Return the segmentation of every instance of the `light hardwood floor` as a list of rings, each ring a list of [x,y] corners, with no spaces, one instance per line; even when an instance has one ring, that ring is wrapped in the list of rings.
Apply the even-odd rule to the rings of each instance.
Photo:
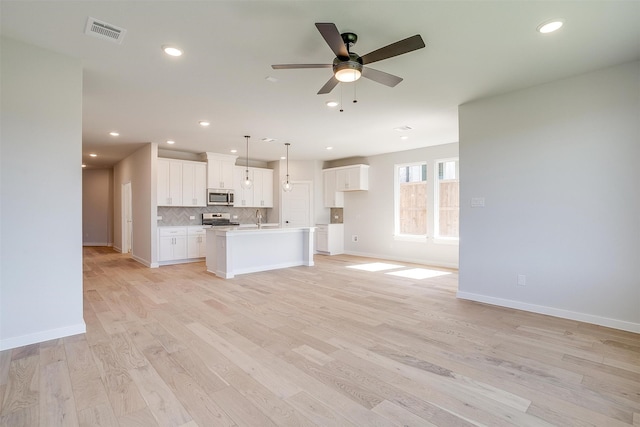
[[[315,256],[316,267],[301,267],[240,276],[225,281],[205,272],[204,262],[149,269],[107,248],[84,248],[84,302],[86,334],[0,352],[0,425],[5,426],[360,426],[548,426],[640,426],[640,335],[626,332],[456,299],[457,273],[419,280],[353,269],[346,266],[381,261],[349,256]]]

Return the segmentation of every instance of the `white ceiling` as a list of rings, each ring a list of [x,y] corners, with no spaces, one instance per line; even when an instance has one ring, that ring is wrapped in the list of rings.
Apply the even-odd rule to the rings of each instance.
[[[234,147],[245,156],[245,135],[250,135],[250,159],[266,161],[276,160],[285,153],[284,142],[291,142],[290,158],[327,160],[384,153],[458,141],[457,106],[470,100],[523,88],[640,58],[640,1],[628,1],[236,1],[1,1],[0,6],[2,35],[81,59],[84,68],[83,97],[83,161],[93,167],[109,166],[144,143],[155,142],[162,148],[198,153],[206,151],[226,153]],[[373,68],[405,78],[393,89],[362,78],[355,84],[341,84],[328,95],[315,94],[331,76],[331,69],[272,70],[271,63],[331,63],[334,56],[315,27],[316,22],[334,22],[341,32],[355,32],[360,39],[352,51],[363,54],[418,33],[427,44],[424,49],[372,64]],[[89,16],[128,30],[121,45],[83,34]],[[539,23],[554,17],[565,18],[565,26],[556,33],[544,35],[535,32]],[[175,44],[186,52],[179,58],[168,57],[160,50],[163,44]],[[325,107],[329,99],[342,100],[344,112]],[[393,128],[410,125],[406,140]],[[211,120],[210,128],[200,128],[198,120]],[[116,139],[107,134],[114,129],[121,133]],[[276,138],[277,142],[261,142],[262,137]],[[88,157],[90,151],[100,154],[95,160]],[[171,147],[164,142],[170,138],[177,142]],[[271,75],[277,82],[265,80]]]

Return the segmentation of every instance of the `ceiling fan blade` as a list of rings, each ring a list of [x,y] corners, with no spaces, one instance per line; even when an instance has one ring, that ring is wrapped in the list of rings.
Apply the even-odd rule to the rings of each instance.
[[[333,64],[276,64],[271,66],[274,69],[294,69],[315,68],[332,68]]]
[[[363,77],[370,79],[374,81],[390,87],[394,87],[403,80],[403,78],[384,72],[367,67],[363,67],[362,74]]]
[[[315,25],[329,46],[337,57],[349,58],[349,54],[343,40],[341,35],[334,23],[316,23]]]
[[[362,56],[361,57],[363,64],[368,64],[403,54],[425,47],[425,44],[420,35],[416,35],[389,45],[376,50]]]
[[[332,76],[318,92],[318,95],[322,94],[326,94],[331,92],[339,82],[335,77],[336,76]]]

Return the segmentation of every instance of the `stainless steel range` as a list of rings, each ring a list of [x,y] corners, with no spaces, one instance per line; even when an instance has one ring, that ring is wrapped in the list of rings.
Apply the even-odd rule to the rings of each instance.
[[[212,213],[202,213],[202,225],[221,226],[236,226],[240,224],[237,222],[231,221],[231,214],[224,212],[217,212]]]

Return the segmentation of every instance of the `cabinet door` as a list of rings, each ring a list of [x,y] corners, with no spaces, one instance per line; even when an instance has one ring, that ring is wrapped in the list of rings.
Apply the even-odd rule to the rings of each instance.
[[[321,225],[317,225],[316,233],[316,250],[320,252],[329,252],[328,241],[328,227]]]
[[[157,204],[160,206],[182,206],[182,162],[165,159],[159,159],[158,162],[157,200]]]
[[[158,159],[157,188],[157,206],[165,206],[170,205],[171,198],[170,197],[170,172],[169,161],[162,159]]]
[[[173,241],[174,237],[160,237],[158,247],[158,261],[166,261],[174,259],[173,256]]]
[[[197,201],[195,195],[195,164],[191,163],[184,163],[182,166],[182,197],[183,201],[182,206],[196,206]]]
[[[198,163],[184,162],[182,168],[182,202],[183,202],[182,206],[206,206],[206,165],[202,163]]]
[[[340,192],[338,192],[336,179],[337,171],[335,170],[323,170],[324,184],[324,207],[344,207],[344,203],[343,194]]]
[[[241,184],[245,179],[246,171],[246,167],[235,167],[234,170],[235,175],[234,202],[234,207],[254,207],[254,193],[255,183],[254,179],[253,175],[253,171],[250,167],[248,172],[250,180],[254,181],[254,186],[250,189],[244,189]]]
[[[222,187],[220,188],[229,189],[234,189],[234,174],[235,162],[226,161],[221,161],[219,166],[220,176],[219,176]]]
[[[269,169],[253,169],[254,185],[254,193],[253,202],[256,207],[273,207],[273,171]]]
[[[187,236],[175,236],[173,242],[173,259],[177,260],[182,259],[187,259]]]
[[[207,205],[207,186],[206,188],[207,182],[206,178],[207,170],[207,165],[203,163],[204,164],[195,164],[194,176],[194,183],[193,196],[195,200],[195,206],[206,207]]]
[[[234,161],[226,159],[209,159],[208,161],[210,166],[208,171],[209,175],[207,179],[207,184],[209,188],[224,189],[234,189],[234,173],[235,165]]]
[[[192,236],[188,236],[187,241],[187,258],[198,258],[199,256],[200,251],[199,246],[199,238],[202,237],[198,235],[194,235]]]
[[[206,234],[197,234],[195,235],[189,235],[187,238],[187,258],[201,258],[206,256]]]

